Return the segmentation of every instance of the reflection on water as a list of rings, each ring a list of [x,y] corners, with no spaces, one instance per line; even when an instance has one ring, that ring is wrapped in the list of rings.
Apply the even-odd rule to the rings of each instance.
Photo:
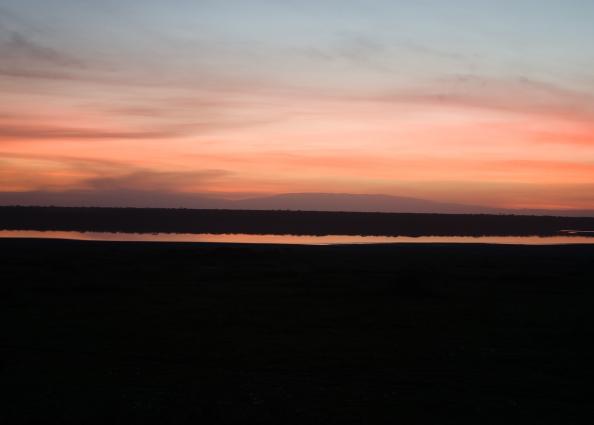
[[[590,230],[561,230],[560,233],[570,235],[577,235],[590,236],[594,236],[594,231]]]
[[[417,237],[401,236],[392,237],[388,236],[369,236],[335,235],[318,236],[302,235],[286,235],[228,234],[153,233],[117,233],[95,232],[59,231],[48,231],[0,230],[0,238],[31,238],[112,241],[163,242],[203,242],[236,243],[281,244],[325,245],[338,244],[406,243],[478,243],[501,244],[547,245],[562,244],[594,244],[594,237],[565,235],[555,236],[481,236],[477,237],[465,236],[421,236]]]

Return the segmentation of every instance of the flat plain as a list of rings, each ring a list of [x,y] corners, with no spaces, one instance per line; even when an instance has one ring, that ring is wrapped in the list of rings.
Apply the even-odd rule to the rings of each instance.
[[[303,246],[89,242],[54,240],[2,239],[0,243],[2,338],[0,349],[3,423],[128,423],[159,424],[198,423],[245,424],[387,424],[402,423],[559,424],[588,423],[592,402],[588,391],[594,378],[592,366],[594,246],[397,245]]]

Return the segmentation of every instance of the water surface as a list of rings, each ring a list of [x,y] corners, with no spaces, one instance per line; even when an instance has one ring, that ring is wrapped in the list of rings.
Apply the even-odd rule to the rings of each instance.
[[[477,237],[467,236],[421,236],[417,237],[403,236],[377,236],[333,235],[317,236],[309,235],[237,234],[202,234],[180,233],[119,233],[97,232],[58,231],[4,230],[0,230],[0,238],[31,238],[106,241],[151,242],[201,242],[275,244],[329,245],[338,244],[408,243],[476,243],[499,244],[547,245],[564,244],[594,244],[594,237],[565,234],[557,236],[481,236]]]

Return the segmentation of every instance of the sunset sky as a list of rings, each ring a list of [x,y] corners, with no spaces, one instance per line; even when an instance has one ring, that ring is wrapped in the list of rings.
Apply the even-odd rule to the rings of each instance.
[[[236,198],[295,192],[320,192],[403,195],[433,200],[513,208],[594,209],[594,0],[137,0],[0,0],[0,192],[61,192],[152,191],[154,196],[193,193]]]

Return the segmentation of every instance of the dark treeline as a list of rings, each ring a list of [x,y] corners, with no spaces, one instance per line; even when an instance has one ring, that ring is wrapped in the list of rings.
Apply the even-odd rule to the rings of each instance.
[[[227,233],[325,235],[331,234],[352,235],[420,236],[425,235],[435,235],[450,236],[454,235],[473,236],[489,235],[498,236],[510,235],[525,236],[531,235],[546,236],[558,235],[561,229],[594,230],[594,217],[569,217],[497,215],[435,214],[334,212],[277,211],[215,210],[115,208],[18,207],[0,207],[0,230],[46,230],[153,233],[157,232],[174,233]]]

